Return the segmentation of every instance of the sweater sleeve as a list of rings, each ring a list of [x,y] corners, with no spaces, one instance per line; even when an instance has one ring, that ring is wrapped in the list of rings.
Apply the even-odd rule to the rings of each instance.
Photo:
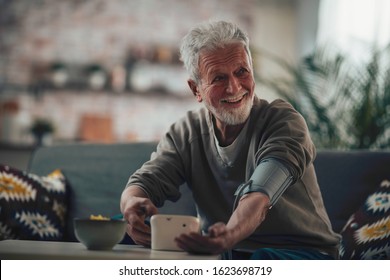
[[[184,167],[181,150],[186,148],[181,147],[183,144],[174,137],[181,134],[176,131],[178,125],[173,125],[159,143],[156,151],[152,153],[150,160],[143,164],[143,166],[134,173],[129,179],[127,186],[136,185],[143,189],[147,194],[151,200],[157,207],[161,207],[164,203],[165,200],[177,201],[180,197],[179,186],[184,183]]]
[[[262,160],[272,158],[277,159],[289,169],[294,181],[300,178],[304,173],[307,166],[313,162],[316,154],[315,147],[312,141],[304,118],[287,102],[280,100],[275,100],[262,111],[258,125],[261,135],[255,158],[257,166]]]

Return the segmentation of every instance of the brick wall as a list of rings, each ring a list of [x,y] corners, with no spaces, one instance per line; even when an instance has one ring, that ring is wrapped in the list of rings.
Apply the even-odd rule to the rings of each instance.
[[[120,93],[115,93],[110,89],[105,88],[99,91],[92,91],[87,88],[78,88],[46,89],[37,97],[33,95],[30,86],[37,82],[50,64],[59,61],[67,65],[78,67],[96,63],[111,71],[119,65],[125,65],[132,54],[148,57],[153,50],[168,50],[173,53],[177,52],[181,38],[194,24],[211,19],[225,19],[234,21],[247,30],[255,47],[264,48],[288,56],[295,52],[295,1],[283,0],[112,0],[70,0],[66,1],[54,0],[34,0],[0,1],[0,142],[27,143],[32,141],[27,129],[36,117],[50,118],[56,127],[55,141],[71,141],[80,138],[83,134],[81,130],[86,118],[101,119],[101,127],[111,127],[112,136],[104,139],[115,141],[149,141],[159,139],[172,122],[184,114],[187,110],[199,107],[189,92],[183,92],[187,85],[182,74],[174,75],[168,79],[175,81],[182,95],[141,93],[130,90]],[[262,58],[258,62],[260,72],[273,72]],[[1,109],[7,104],[17,103],[17,110],[11,112]],[[12,89],[1,87],[2,83],[17,86]],[[266,95],[261,88],[261,97]]]
[[[124,63],[134,47],[145,50],[158,46],[177,48],[180,40],[190,27],[199,22],[213,18],[224,18],[236,21],[245,28],[250,29],[254,0],[239,1],[233,0],[190,1],[186,0],[89,0],[85,1],[77,0],[62,1],[54,0],[25,0],[21,1],[3,1],[0,14],[1,18],[0,41],[1,55],[0,76],[7,81],[19,84],[31,83],[31,71],[36,63],[59,61],[66,63],[99,63],[110,69],[119,63]]]

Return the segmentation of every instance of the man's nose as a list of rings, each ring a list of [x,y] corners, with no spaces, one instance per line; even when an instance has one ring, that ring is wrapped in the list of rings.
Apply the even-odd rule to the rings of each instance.
[[[228,81],[227,90],[228,93],[234,94],[238,92],[240,90],[241,86],[239,79],[233,76],[234,77],[230,77]]]

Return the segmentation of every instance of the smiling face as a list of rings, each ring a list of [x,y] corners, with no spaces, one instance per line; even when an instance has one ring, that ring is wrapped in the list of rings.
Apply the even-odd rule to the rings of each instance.
[[[199,102],[204,101],[206,108],[216,117],[217,126],[222,125],[237,125],[245,123],[250,113],[253,103],[255,82],[254,81],[252,68],[247,54],[242,44],[236,43],[224,48],[220,48],[212,51],[202,51],[199,58],[199,67],[200,81],[197,85],[195,81],[189,80],[189,86]]]

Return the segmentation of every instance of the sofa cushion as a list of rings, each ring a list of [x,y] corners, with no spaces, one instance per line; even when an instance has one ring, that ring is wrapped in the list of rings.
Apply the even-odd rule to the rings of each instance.
[[[369,195],[362,206],[352,215],[342,231],[341,230],[342,240],[340,256],[344,259],[390,259],[390,181],[385,180],[380,185],[373,193]]]
[[[65,229],[65,219],[67,207],[67,192],[66,181],[61,171],[56,170],[46,176],[40,176],[22,171],[5,165],[0,165],[0,240],[9,239],[48,240],[62,240]]]

